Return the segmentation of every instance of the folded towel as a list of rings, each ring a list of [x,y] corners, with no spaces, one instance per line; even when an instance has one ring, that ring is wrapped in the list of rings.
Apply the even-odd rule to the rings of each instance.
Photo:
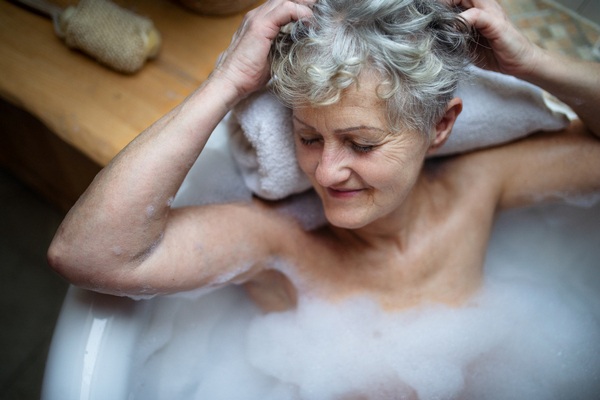
[[[544,93],[540,88],[513,77],[473,67],[471,78],[460,85],[455,95],[463,99],[464,107],[447,142],[434,156],[448,155],[501,144],[515,140],[540,130],[558,130],[568,126],[569,122],[565,112],[558,108],[551,109],[544,103]],[[296,161],[292,123],[292,111],[283,105],[267,89],[253,94],[238,104],[230,114],[227,123],[232,154],[241,171],[246,186],[257,196],[271,200],[276,200],[307,190],[311,185]]]
[[[238,104],[230,114],[227,123],[230,139],[232,154],[240,169],[246,185],[251,191],[260,197],[273,200],[284,198],[291,194],[303,192],[312,186],[296,160],[291,109],[284,106],[266,89],[253,94]]]
[[[513,77],[473,67],[471,78],[461,83],[457,89],[455,95],[463,100],[463,110],[457,119],[452,132],[448,140],[444,145],[434,156],[440,156],[460,153],[476,149],[494,146],[516,140],[535,132],[558,130],[570,125],[565,111],[554,110],[548,107],[545,101],[544,91],[538,87]]]

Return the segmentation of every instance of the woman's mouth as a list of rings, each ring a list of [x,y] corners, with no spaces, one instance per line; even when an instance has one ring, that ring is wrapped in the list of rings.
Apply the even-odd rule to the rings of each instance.
[[[329,187],[327,189],[328,194],[332,197],[342,199],[351,198],[357,195],[363,191],[365,189],[336,189]]]

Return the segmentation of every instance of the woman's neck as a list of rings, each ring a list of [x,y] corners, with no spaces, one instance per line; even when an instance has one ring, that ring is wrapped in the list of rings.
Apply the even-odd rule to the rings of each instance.
[[[409,246],[410,241],[414,237],[417,230],[418,224],[422,223],[422,217],[427,205],[427,201],[426,190],[423,186],[422,179],[419,179],[399,206],[395,208],[392,212],[381,217],[363,227],[355,229],[348,229],[332,227],[332,231],[339,237],[345,240],[350,240],[355,241],[359,244],[373,248],[385,249],[392,246],[397,248],[400,252],[404,252]]]

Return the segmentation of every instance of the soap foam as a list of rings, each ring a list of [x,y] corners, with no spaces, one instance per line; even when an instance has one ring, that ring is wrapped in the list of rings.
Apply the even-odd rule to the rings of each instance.
[[[155,213],[155,209],[154,206],[150,205],[149,205],[146,210],[146,215],[148,219],[152,219]]]
[[[559,204],[505,212],[498,220],[492,235],[485,263],[485,281],[480,291],[461,307],[454,308],[438,304],[430,304],[399,312],[385,312],[369,297],[355,297],[334,305],[309,295],[300,296],[297,310],[263,315],[239,287],[229,286],[200,297],[154,299],[137,351],[131,399],[270,399],[277,400],[361,398],[378,399],[596,399],[600,389],[600,245],[600,205],[587,210]]]
[[[460,308],[432,305],[395,313],[386,313],[370,298],[355,298],[336,305],[313,299],[300,303],[297,310],[254,318],[249,330],[247,353],[252,365],[283,382],[293,384],[300,388],[301,398],[319,400],[357,397],[367,395],[372,399],[389,399],[392,392],[395,398],[446,399],[517,398],[538,399],[593,398],[598,386],[596,379],[600,378],[600,335],[598,323],[583,306],[579,308],[564,301],[564,295],[552,288],[521,281],[493,279],[485,284],[480,294]],[[497,387],[496,393],[487,393],[488,387]]]
[[[596,192],[582,193],[556,192],[552,192],[540,195],[541,194],[532,194],[530,195],[534,202],[534,203],[541,204],[548,202],[557,202],[557,201],[583,208],[591,208],[600,203],[600,191],[594,191]]]
[[[563,198],[565,202],[572,205],[586,208],[590,208],[599,203],[600,203],[600,192],[596,192],[592,193],[586,194],[566,195]]]

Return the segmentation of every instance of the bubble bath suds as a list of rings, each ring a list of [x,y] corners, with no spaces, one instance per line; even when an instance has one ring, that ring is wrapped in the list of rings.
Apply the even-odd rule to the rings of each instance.
[[[239,287],[230,286],[202,296],[156,298],[140,339],[134,364],[130,399],[355,399],[544,399],[597,399],[600,386],[600,206],[584,209],[559,204],[512,211],[501,216],[496,224],[487,254],[484,286],[480,292],[461,308],[431,305],[395,313],[387,313],[367,297],[356,297],[335,305],[316,299],[300,298],[298,310],[263,315]]]

